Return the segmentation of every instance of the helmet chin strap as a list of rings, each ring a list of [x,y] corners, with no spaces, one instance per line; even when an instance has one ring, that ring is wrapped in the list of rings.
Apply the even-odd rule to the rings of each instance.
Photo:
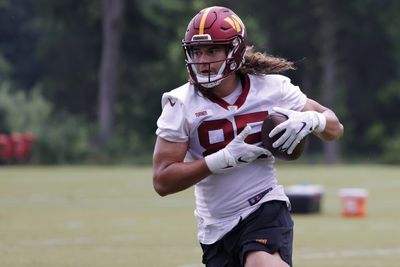
[[[194,71],[196,75],[197,79],[197,82],[202,86],[206,88],[212,88],[220,84],[224,78],[222,74],[224,70],[226,65],[226,60],[221,66],[217,74],[211,75],[210,74],[206,76],[204,75],[198,74],[196,68]]]
[[[221,83],[223,79],[219,79],[219,80],[213,82],[207,83],[200,83],[201,85],[202,86],[209,89],[212,88],[213,88],[217,86]]]

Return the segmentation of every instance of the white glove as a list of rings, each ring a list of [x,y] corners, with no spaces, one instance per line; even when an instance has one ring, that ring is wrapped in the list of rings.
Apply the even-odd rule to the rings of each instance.
[[[277,141],[273,143],[273,147],[276,148],[281,146],[281,150],[283,151],[287,150],[287,154],[291,154],[295,148],[305,136],[312,132],[317,133],[324,131],[326,124],[326,120],[325,116],[321,113],[314,111],[310,111],[300,112],[282,108],[276,107],[272,108],[276,112],[286,115],[289,119],[275,127],[270,133],[269,136],[271,138],[283,130],[284,132],[282,135]]]
[[[212,154],[205,157],[206,163],[209,169],[213,173],[221,173],[232,168],[237,166],[241,166],[249,163],[253,161],[263,154],[269,156],[272,154],[268,150],[257,146],[245,143],[244,140],[251,132],[251,126],[247,125],[240,134],[235,137],[226,147]]]

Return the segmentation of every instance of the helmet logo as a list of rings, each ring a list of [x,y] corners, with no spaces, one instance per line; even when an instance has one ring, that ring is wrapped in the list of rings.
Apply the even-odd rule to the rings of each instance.
[[[231,17],[228,17],[224,19],[226,22],[230,24],[232,28],[233,28],[238,32],[242,31],[243,25],[243,23],[239,17],[235,15],[231,15]]]

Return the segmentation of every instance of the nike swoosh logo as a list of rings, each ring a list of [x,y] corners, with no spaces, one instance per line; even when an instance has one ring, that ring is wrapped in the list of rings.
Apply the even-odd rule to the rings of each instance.
[[[225,167],[222,169],[226,169],[234,167],[229,165]]]
[[[169,97],[168,100],[171,106],[173,107],[176,103],[176,101],[172,101]]]
[[[239,157],[238,160],[238,162],[247,163],[249,162],[244,160],[243,161],[242,157]]]
[[[306,124],[305,122],[302,122],[303,126],[302,127],[297,133],[298,134],[305,128]]]

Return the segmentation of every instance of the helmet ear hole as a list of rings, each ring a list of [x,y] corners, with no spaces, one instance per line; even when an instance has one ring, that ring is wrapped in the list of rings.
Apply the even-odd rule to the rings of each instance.
[[[237,47],[239,45],[239,41],[238,38],[235,38],[232,42],[233,47]]]

